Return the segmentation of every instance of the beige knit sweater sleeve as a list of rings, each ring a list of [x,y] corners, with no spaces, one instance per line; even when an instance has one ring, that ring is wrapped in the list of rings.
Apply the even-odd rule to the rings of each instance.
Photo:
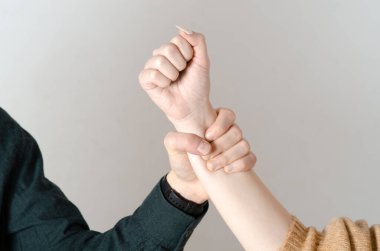
[[[285,251],[302,250],[309,251],[313,250],[324,251],[326,250],[349,251],[353,250],[358,251],[380,250],[380,225],[374,225],[370,228],[365,220],[360,220],[355,222],[345,217],[332,219],[322,232],[317,231],[315,227],[305,227],[297,218],[293,216],[291,225],[286,238],[280,250]]]

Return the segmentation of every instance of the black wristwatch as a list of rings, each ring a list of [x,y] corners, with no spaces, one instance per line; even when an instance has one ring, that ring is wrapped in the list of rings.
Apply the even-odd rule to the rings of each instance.
[[[168,182],[166,178],[167,174],[161,179],[160,186],[163,194],[166,200],[171,204],[182,211],[194,217],[198,217],[199,216],[204,212],[205,208],[208,203],[208,200],[201,204],[198,204],[192,201],[186,199],[179,193],[172,188]]]

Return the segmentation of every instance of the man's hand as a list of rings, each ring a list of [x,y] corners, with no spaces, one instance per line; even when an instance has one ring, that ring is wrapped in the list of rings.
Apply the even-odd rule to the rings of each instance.
[[[194,32],[190,34],[180,30],[180,33],[167,43],[158,48],[153,51],[153,55],[146,63],[143,70],[139,73],[139,81],[142,87],[156,104],[166,115],[178,131],[195,133],[200,136],[204,136],[204,129],[210,126],[215,119],[216,115],[209,100],[210,82],[209,71],[210,73],[210,64],[205,39],[202,34]]]
[[[166,135],[164,143],[168,153],[170,165],[172,169],[168,174],[167,179],[172,188],[186,198],[199,204],[208,199],[208,196],[199,180],[195,174],[187,156],[187,152],[202,156],[207,160],[207,165],[210,171],[215,171],[223,168],[225,172],[229,173],[247,171],[253,168],[256,161],[256,157],[250,150],[249,144],[243,138],[241,130],[234,124],[235,116],[231,110],[225,109],[220,109],[216,120],[206,132],[213,136],[215,140],[210,143],[202,138],[194,134],[171,132]]]

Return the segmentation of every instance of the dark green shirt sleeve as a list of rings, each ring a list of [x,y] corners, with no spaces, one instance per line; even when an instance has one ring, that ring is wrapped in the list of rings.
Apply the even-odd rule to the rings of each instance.
[[[165,200],[158,182],[139,208],[130,216],[123,218],[111,229],[103,233],[90,230],[77,207],[68,200],[60,189],[45,177],[43,171],[43,159],[37,143],[32,136],[15,122],[5,111],[0,108],[0,250],[153,250],[182,250],[192,232],[207,211],[207,207],[200,217],[195,218],[174,207]]]

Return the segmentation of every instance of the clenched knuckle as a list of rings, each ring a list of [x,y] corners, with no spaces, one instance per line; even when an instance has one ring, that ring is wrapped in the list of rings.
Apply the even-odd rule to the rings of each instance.
[[[178,36],[173,37],[170,42],[176,44],[181,44],[182,43],[182,39],[181,39],[180,35],[176,35]]]
[[[225,110],[228,117],[231,121],[235,121],[236,117],[235,113],[231,110],[226,108]]]
[[[232,137],[236,140],[241,140],[242,138],[242,132],[240,128],[238,126],[234,125],[231,129]]]
[[[174,44],[170,43],[168,43],[164,48],[163,50],[165,55],[173,55],[176,51],[176,46]]]
[[[161,67],[164,63],[165,60],[163,56],[158,56],[155,61],[155,64],[157,68]]]
[[[156,70],[152,70],[149,75],[149,78],[154,81],[155,79],[156,81],[159,77],[159,72]]]
[[[242,148],[244,152],[249,152],[250,151],[250,147],[249,143],[245,140],[243,140],[242,143]]]

